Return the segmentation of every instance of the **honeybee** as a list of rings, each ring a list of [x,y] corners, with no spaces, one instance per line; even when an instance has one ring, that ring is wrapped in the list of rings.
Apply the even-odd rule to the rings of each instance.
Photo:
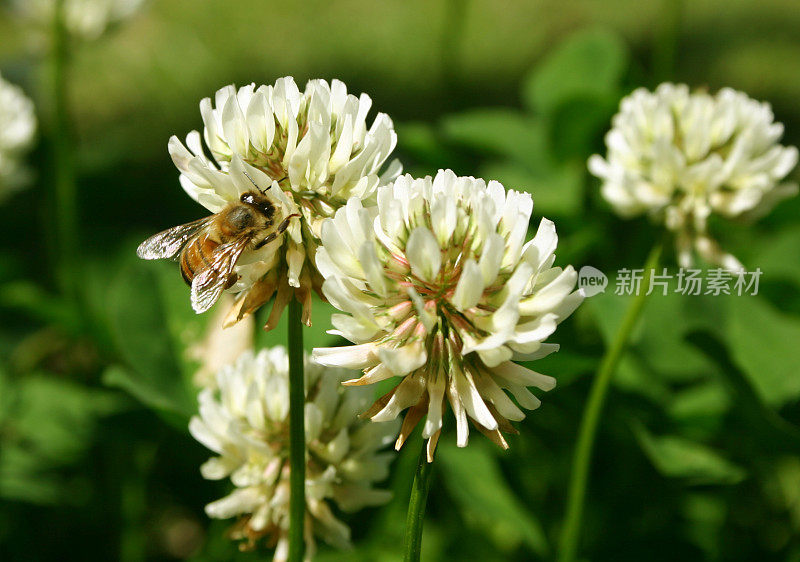
[[[137,255],[143,259],[172,259],[178,261],[183,278],[191,288],[191,303],[197,314],[206,311],[217,301],[224,290],[229,288],[239,279],[234,269],[239,258],[246,249],[256,250],[273,241],[288,228],[291,219],[300,215],[290,214],[274,229],[276,206],[248,175],[256,190],[243,193],[238,202],[230,203],[219,212],[208,217],[168,229],[145,240],[137,249]]]

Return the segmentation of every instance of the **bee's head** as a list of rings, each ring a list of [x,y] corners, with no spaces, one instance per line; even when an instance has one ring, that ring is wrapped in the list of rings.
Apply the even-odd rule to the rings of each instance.
[[[262,194],[253,192],[247,192],[241,195],[240,200],[243,203],[253,207],[259,211],[268,218],[271,218],[274,214],[275,210],[275,206],[267,197]]]

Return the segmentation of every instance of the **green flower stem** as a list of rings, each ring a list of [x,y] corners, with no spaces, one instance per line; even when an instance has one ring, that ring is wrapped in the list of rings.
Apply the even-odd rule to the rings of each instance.
[[[428,492],[430,487],[430,478],[432,470],[432,463],[427,462],[426,443],[423,439],[422,451],[420,453],[412,487],[406,523],[405,542],[405,562],[419,562],[420,558],[423,526]]]
[[[610,347],[608,347],[595,377],[581,423],[573,461],[564,526],[562,532],[558,560],[562,562],[573,562],[576,556],[580,534],[584,502],[594,442],[605,399],[611,379],[626,348],[632,332],[642,312],[653,271],[658,265],[663,244],[657,243],[650,252],[645,265],[644,277],[639,291],[630,305]]]
[[[304,417],[305,398],[304,387],[304,357],[302,325],[301,317],[302,309],[301,303],[293,297],[288,304],[288,341],[290,420],[290,499],[289,562],[302,562],[304,555],[304,524],[306,507],[305,496],[305,471],[306,467]]]
[[[69,57],[69,38],[64,19],[64,0],[56,0],[52,25],[51,74],[52,116],[53,120],[52,141],[54,176],[53,187],[54,191],[55,237],[52,250],[58,282],[63,294],[69,298],[78,299],[78,286],[76,274],[78,234],[76,188],[73,148],[70,127],[67,88],[67,69]]]
[[[685,0],[662,0],[660,15],[661,24],[655,34],[655,43],[653,47],[653,73],[658,83],[674,79],[679,37],[683,16]]]
[[[462,75],[462,59],[460,55],[469,8],[470,0],[447,0],[445,4],[445,13],[442,19],[443,24],[441,40],[441,69],[443,82],[446,90],[455,90]]]

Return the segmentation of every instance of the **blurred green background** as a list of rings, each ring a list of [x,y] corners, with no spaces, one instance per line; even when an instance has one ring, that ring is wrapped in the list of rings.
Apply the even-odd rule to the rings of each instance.
[[[3,13],[0,23],[0,72],[35,99],[42,127],[39,144],[29,159],[37,181],[0,208],[0,560],[228,560],[237,549],[224,535],[229,522],[209,522],[202,507],[227,492],[228,484],[202,480],[198,466],[210,455],[185,429],[196,403],[191,378],[197,367],[185,349],[202,337],[207,316],[195,317],[175,264],[137,262],[135,245],[154,231],[191,220],[206,212],[184,196],[166,149],[167,138],[202,127],[198,102],[225,84],[271,83],[278,77],[343,79],[352,93],[366,92],[397,123],[399,156],[410,173],[423,174],[448,166],[460,174],[481,175],[533,193],[536,216],[555,219],[560,235],[558,264],[592,265],[607,272],[639,266],[659,232],[645,220],[622,221],[612,216],[584,167],[588,155],[603,150],[602,137],[623,94],[670,79],[714,91],[727,85],[772,103],[778,120],[786,124],[785,144],[800,145],[800,8],[795,0],[682,2],[678,1],[392,2],[213,2],[150,0],[139,13],[98,40],[75,45],[69,83],[78,171],[83,301],[60,298],[52,274],[50,111],[45,37]],[[581,552],[591,560],[800,560],[800,303],[800,197],[783,203],[758,225],[712,224],[723,244],[747,265],[764,270],[758,297],[652,297],[612,389],[596,446]],[[629,300],[609,293],[588,300],[554,335],[562,351],[535,364],[537,370],[558,377],[559,385],[523,423],[504,453],[476,433],[467,449],[455,449],[453,433],[442,438],[426,522],[424,560],[552,560],[560,529],[574,438],[593,371]],[[419,445],[412,440],[397,458],[388,485],[396,492],[392,504],[345,517],[353,529],[356,550],[344,554],[323,548],[319,560],[399,560],[410,480]],[[330,343],[326,305],[317,302],[314,327],[306,331],[306,347]],[[286,327],[258,336],[259,346],[284,343]],[[243,558],[271,559],[264,551]]]

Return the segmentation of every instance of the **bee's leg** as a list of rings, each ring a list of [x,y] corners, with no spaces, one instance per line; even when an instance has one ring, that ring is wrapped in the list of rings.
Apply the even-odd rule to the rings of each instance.
[[[300,217],[300,214],[296,213],[290,215],[284,219],[278,227],[276,231],[276,236],[284,232],[288,228],[290,221],[293,217]]]
[[[272,233],[266,237],[261,241],[254,245],[253,249],[259,249],[275,239],[278,235],[276,233]]]
[[[239,279],[239,275],[235,273],[231,273],[228,277],[225,285],[224,290],[226,290],[233,286]]]
[[[254,246],[254,249],[258,249],[277,238],[281,234],[287,229],[290,223],[291,218],[301,216],[298,214],[292,214],[287,217],[280,224],[277,228],[276,231],[270,234],[261,241]]]

